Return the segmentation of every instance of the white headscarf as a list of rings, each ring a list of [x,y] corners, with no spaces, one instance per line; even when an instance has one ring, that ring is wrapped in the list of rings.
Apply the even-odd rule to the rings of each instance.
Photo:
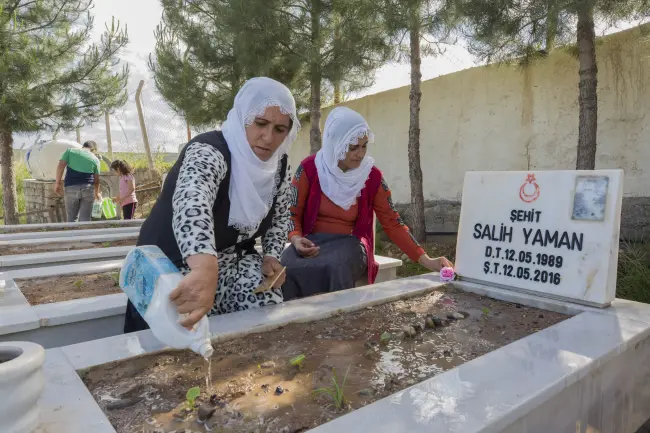
[[[339,161],[344,160],[351,144],[356,145],[359,138],[368,137],[369,142],[374,142],[374,137],[366,121],[360,114],[346,107],[336,107],[328,116],[325,124],[322,147],[316,155],[315,162],[322,192],[334,203],[347,211],[356,201],[365,185],[374,164],[374,159],[366,155],[358,168],[344,172],[338,166]]]
[[[221,128],[231,153],[231,173],[229,189],[230,209],[228,224],[241,231],[256,230],[271,208],[276,188],[276,175],[279,169],[279,159],[288,152],[291,144],[296,138],[301,125],[297,117],[295,100],[287,87],[271,78],[259,77],[248,80],[239,91],[234,100],[234,105]],[[253,151],[246,137],[246,127],[252,124],[256,117],[263,115],[268,107],[278,107],[282,113],[290,116],[293,124],[285,140],[271,158],[267,161],[260,160]]]

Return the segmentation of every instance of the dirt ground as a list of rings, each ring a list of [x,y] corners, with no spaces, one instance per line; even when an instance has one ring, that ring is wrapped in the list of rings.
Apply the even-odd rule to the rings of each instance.
[[[119,271],[103,273],[67,276],[57,276],[44,278],[26,279],[18,279],[16,282],[21,291],[31,305],[43,304],[112,294],[121,292],[119,285]]]
[[[447,287],[420,297],[390,303],[310,323],[290,325],[274,331],[251,335],[246,338],[217,344],[209,367],[205,360],[190,351],[171,351],[98,367],[82,374],[82,378],[119,433],[156,433],[213,431],[224,432],[294,433],[307,430],[429,378],[563,320],[568,316],[480,297]],[[333,397],[316,389],[333,386],[334,376],[345,397],[338,408]],[[189,410],[185,392],[198,385],[200,391],[195,410]],[[300,365],[292,365],[291,360],[300,355],[305,357]],[[198,416],[208,419],[201,425],[197,420]]]
[[[128,246],[135,245],[137,240],[138,239],[132,239],[116,241],[98,242],[81,242],[72,240],[69,242],[54,243],[39,245],[31,245],[27,246],[21,245],[16,245],[0,246],[0,256],[11,255],[60,251],[64,251],[107,247]]]
[[[136,226],[127,226],[108,221],[104,224],[98,224],[89,226],[69,227],[62,227],[46,228],[35,230],[27,225],[26,224],[24,228],[22,227],[9,231],[1,231],[0,233],[21,233],[38,231],[41,232],[59,231],[82,230],[92,229],[109,228],[132,227]]]

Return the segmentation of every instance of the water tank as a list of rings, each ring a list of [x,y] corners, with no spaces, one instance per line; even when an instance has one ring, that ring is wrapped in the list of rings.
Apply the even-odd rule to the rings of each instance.
[[[75,141],[62,139],[55,139],[55,140],[37,143],[27,150],[25,157],[26,164],[31,175],[34,179],[41,180],[56,180],[56,171],[59,160],[65,151],[70,148],[79,148],[83,147]]]

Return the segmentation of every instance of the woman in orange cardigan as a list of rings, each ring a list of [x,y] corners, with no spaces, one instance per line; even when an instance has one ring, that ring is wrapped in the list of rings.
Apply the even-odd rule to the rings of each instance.
[[[357,280],[367,273],[368,282],[373,284],[379,268],[374,258],[374,235],[373,212],[388,236],[412,260],[418,262],[432,271],[437,271],[446,266],[454,266],[444,257],[430,258],[413,237],[393,205],[390,191],[379,169],[374,166],[374,160],[366,155],[368,143],[373,141],[373,136],[367,123],[361,115],[346,107],[337,107],[330,113],[325,124],[322,149],[314,156],[307,157],[296,170],[292,183],[292,225],[289,235],[291,246],[284,251],[281,262],[287,269],[283,293],[285,300],[351,288]]]

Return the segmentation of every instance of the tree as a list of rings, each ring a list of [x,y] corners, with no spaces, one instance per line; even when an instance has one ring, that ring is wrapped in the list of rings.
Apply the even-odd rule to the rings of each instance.
[[[434,0],[385,0],[383,4],[383,11],[390,33],[400,49],[397,59],[401,61],[409,60],[411,68],[411,84],[409,97],[410,103],[410,115],[408,145],[409,174],[411,191],[411,227],[414,237],[419,241],[424,241],[426,237],[426,231],[424,215],[424,203],[423,184],[420,153],[420,125],[419,120],[421,97],[421,83],[422,79],[421,68],[421,61],[422,55],[434,55],[444,51],[444,46],[450,36],[450,31],[445,21],[441,19],[441,2]],[[408,44],[405,48],[404,41],[408,36]]]
[[[121,29],[118,22],[107,27],[98,44],[89,44],[93,22],[91,14],[92,0],[1,0],[0,5],[0,154],[4,200],[4,224],[18,224],[17,210],[16,187],[13,171],[13,155],[12,146],[14,133],[37,131],[43,129],[73,129],[80,122],[96,122],[104,115],[104,110],[123,105],[126,101],[126,86],[128,78],[128,70],[125,66],[120,72],[113,71],[118,63],[118,55],[128,41],[126,29]]]
[[[163,21],[156,34],[157,42],[155,57],[150,62],[158,88],[174,109],[185,114],[192,124],[212,124],[224,119],[236,91],[245,80],[253,76],[266,75],[285,83],[293,92],[299,107],[309,107],[311,152],[316,152],[321,146],[320,118],[322,102],[332,93],[336,103],[341,102],[343,95],[371,86],[374,82],[374,71],[391,57],[391,48],[385,36],[385,27],[376,8],[371,0],[197,0],[181,3],[176,0],[162,0],[164,10]]]
[[[373,1],[369,0],[261,0],[265,7],[276,12],[280,22],[279,28],[291,30],[288,34],[274,38],[279,46],[305,65],[310,88],[310,149],[313,154],[321,148],[321,136],[320,125],[323,90],[329,86],[333,89],[335,103],[342,102],[342,93],[356,91],[373,85],[375,70],[391,58],[392,49],[386,37],[383,17]]]
[[[150,57],[149,64],[154,76],[157,88],[173,109],[186,117],[190,124],[196,126],[211,126],[225,119],[237,92],[246,80],[254,76],[268,76],[284,83],[294,89],[307,87],[300,74],[303,64],[298,64],[294,58],[274,49],[268,34],[276,37],[287,31],[277,27],[277,20],[273,18],[272,11],[252,8],[243,0],[198,0],[190,2],[180,2],[176,0],[162,0],[163,10],[162,21],[155,32],[156,42],[155,52]],[[305,102],[300,92],[296,92],[299,106]]]
[[[595,30],[595,20],[600,18],[604,23],[612,25],[620,21],[650,14],[650,2],[646,0],[511,0],[506,2],[499,0],[448,0],[446,7],[446,15],[455,17],[465,35],[470,38],[469,50],[479,58],[487,61],[518,62],[526,64],[537,58],[546,56],[560,43],[567,43],[573,38],[577,43],[573,50],[579,61],[579,113],[576,169],[591,170],[595,168],[597,144],[597,69]]]

